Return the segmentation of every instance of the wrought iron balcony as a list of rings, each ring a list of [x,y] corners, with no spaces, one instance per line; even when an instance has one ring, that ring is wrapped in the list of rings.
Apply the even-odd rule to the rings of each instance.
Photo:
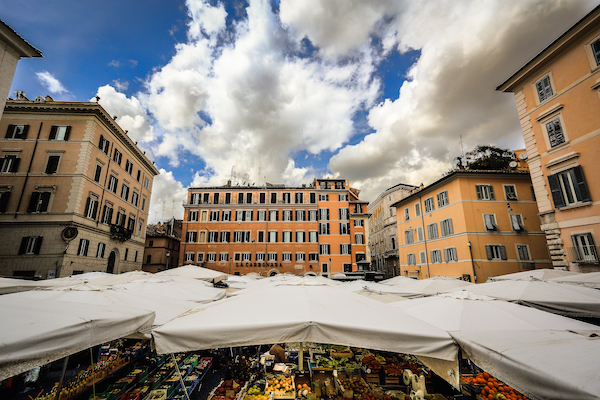
[[[111,224],[110,227],[110,235],[111,239],[115,239],[121,241],[125,241],[130,239],[132,235],[133,231],[119,225]]]
[[[593,245],[585,245],[587,246],[571,247],[567,247],[570,262],[585,264],[599,264],[600,262],[599,255],[600,247]]]

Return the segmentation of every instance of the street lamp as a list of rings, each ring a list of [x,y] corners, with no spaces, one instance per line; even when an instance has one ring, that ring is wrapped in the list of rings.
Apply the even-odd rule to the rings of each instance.
[[[169,250],[167,250],[166,254],[167,260],[166,265],[166,269],[169,269],[169,262],[170,256],[171,254]]]

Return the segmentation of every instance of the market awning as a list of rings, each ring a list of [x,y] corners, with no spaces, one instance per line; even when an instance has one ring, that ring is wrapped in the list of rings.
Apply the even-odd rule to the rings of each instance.
[[[425,295],[432,295],[443,292],[458,290],[465,287],[471,287],[475,284],[458,279],[446,277],[434,277],[420,280],[416,280],[408,278],[396,279],[401,277],[396,277],[379,283],[386,285],[391,285],[395,287],[401,288]]]
[[[300,282],[281,282],[275,285],[212,303],[181,316],[152,331],[158,353],[172,353],[192,350],[289,342],[312,342],[344,345],[434,357],[449,360],[455,359],[458,347],[447,333],[406,314],[402,310],[374,300],[324,284],[304,284]],[[311,283],[310,278],[303,278]]]
[[[560,278],[581,275],[580,273],[568,271],[558,270],[550,268],[545,268],[543,269],[537,269],[531,270],[491,277],[488,278],[488,282],[498,281],[505,280],[516,280],[534,278],[542,280],[547,280],[555,278]]]
[[[0,332],[0,381],[36,367],[41,366],[82,350],[147,329],[151,326],[154,319],[154,312],[120,307],[108,307],[49,300],[25,299],[16,294],[0,296],[0,318],[2,325]]]
[[[213,283],[219,282],[219,281],[227,279],[228,275],[225,273],[207,268],[200,267],[192,265],[184,265],[184,266],[163,271],[156,273],[157,276],[169,275],[174,275],[207,281]]]

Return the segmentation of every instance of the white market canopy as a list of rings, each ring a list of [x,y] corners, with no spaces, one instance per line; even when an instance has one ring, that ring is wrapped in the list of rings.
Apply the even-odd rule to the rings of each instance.
[[[110,286],[122,284],[138,280],[148,279],[154,276],[154,274],[138,270],[126,272],[119,274],[109,274],[108,276],[94,280],[93,283],[95,285]]]
[[[540,280],[533,278],[526,280],[508,280],[479,284],[466,288],[470,292],[508,301],[514,302],[557,314],[575,317],[589,317],[600,318],[600,291],[595,289]]]
[[[566,276],[558,277],[550,279],[550,281],[562,283],[579,285],[596,289],[600,289],[600,272],[595,272],[591,273],[583,273],[570,276]]]
[[[38,288],[57,287],[71,286],[85,281],[89,281],[105,277],[111,275],[100,272],[89,272],[91,273],[80,274],[62,278],[42,280],[37,281],[13,278],[0,278],[0,295],[31,290]]]
[[[457,346],[446,332],[407,315],[402,310],[332,286],[312,284],[305,285],[301,282],[281,282],[273,286],[253,291],[206,305],[179,317],[152,331],[157,351],[161,354],[213,348],[292,342],[311,342],[336,344],[428,356],[448,360],[456,359]],[[309,282],[311,278],[303,278]]]
[[[393,294],[400,296],[409,298],[412,297],[420,297],[423,295],[419,292],[408,289],[391,285],[384,285],[379,283],[361,280],[357,280],[344,283],[338,286],[340,289],[349,291],[354,292],[358,292],[366,290],[374,292]]]
[[[427,279],[417,280],[406,278],[393,281],[389,279],[386,284],[384,280],[380,283],[389,285],[425,295],[433,295],[439,293],[458,290],[475,285],[475,284],[458,279],[445,277],[433,277]]]
[[[231,296],[236,296],[270,288],[282,284],[288,284],[293,285],[298,284],[305,285],[332,286],[336,287],[343,284],[328,278],[320,276],[305,276],[303,277],[285,273],[283,274],[279,274],[266,278],[247,283],[244,289],[243,289],[228,294]]]
[[[201,280],[209,282],[214,283],[227,279],[228,274],[218,271],[207,268],[200,267],[192,265],[184,265],[184,266],[163,271],[159,272],[154,275],[161,276],[169,276],[173,275],[190,278]]]
[[[416,279],[410,278],[403,276],[399,275],[392,278],[386,279],[379,282],[380,284],[389,285],[394,285],[401,284],[408,281],[417,281]]]
[[[596,334],[585,331],[578,333],[567,331],[538,330],[526,331],[486,331],[467,331],[451,332],[463,351],[477,365],[499,379],[506,382],[533,399],[546,400],[577,400],[598,399],[600,392],[600,337]]]
[[[535,278],[541,280],[547,280],[555,278],[559,278],[577,275],[581,275],[579,273],[575,272],[559,270],[548,268],[538,269],[514,273],[492,277],[488,277],[488,282],[506,280],[519,280],[524,279]]]
[[[0,318],[2,325],[0,332],[0,381],[28,370],[48,363],[85,349],[147,329],[152,325],[155,312],[117,307],[108,307],[49,300],[43,301],[21,298],[22,293],[0,296]]]
[[[135,281],[114,286],[112,287],[126,289],[133,293],[139,293],[149,295],[157,295],[163,297],[168,297],[173,299],[189,301],[201,303],[216,301],[225,297],[226,291],[222,289],[206,286],[206,282],[194,279],[181,280],[181,278],[174,276],[175,279],[170,279],[165,274],[165,276]]]

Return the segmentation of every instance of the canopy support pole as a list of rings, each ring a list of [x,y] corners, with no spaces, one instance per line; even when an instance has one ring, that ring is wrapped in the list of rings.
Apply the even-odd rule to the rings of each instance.
[[[60,395],[63,385],[64,379],[66,372],[69,356],[66,356],[64,360],[61,376],[55,397],[55,400],[59,400]]]
[[[93,354],[93,350],[91,347],[90,349],[91,369],[91,370],[93,374],[94,364]],[[95,379],[92,379],[92,385],[93,393],[94,397],[96,395],[95,388]]]
[[[299,367],[299,371],[304,371],[303,366],[303,361],[304,343],[302,342],[300,342],[299,353],[299,358],[298,363]]]
[[[180,382],[182,386],[182,388],[185,393],[187,400],[190,400],[189,393],[188,395],[187,389],[184,382],[177,362],[174,356],[174,353],[171,353],[171,356],[173,361],[175,365],[176,370],[179,377]]]

